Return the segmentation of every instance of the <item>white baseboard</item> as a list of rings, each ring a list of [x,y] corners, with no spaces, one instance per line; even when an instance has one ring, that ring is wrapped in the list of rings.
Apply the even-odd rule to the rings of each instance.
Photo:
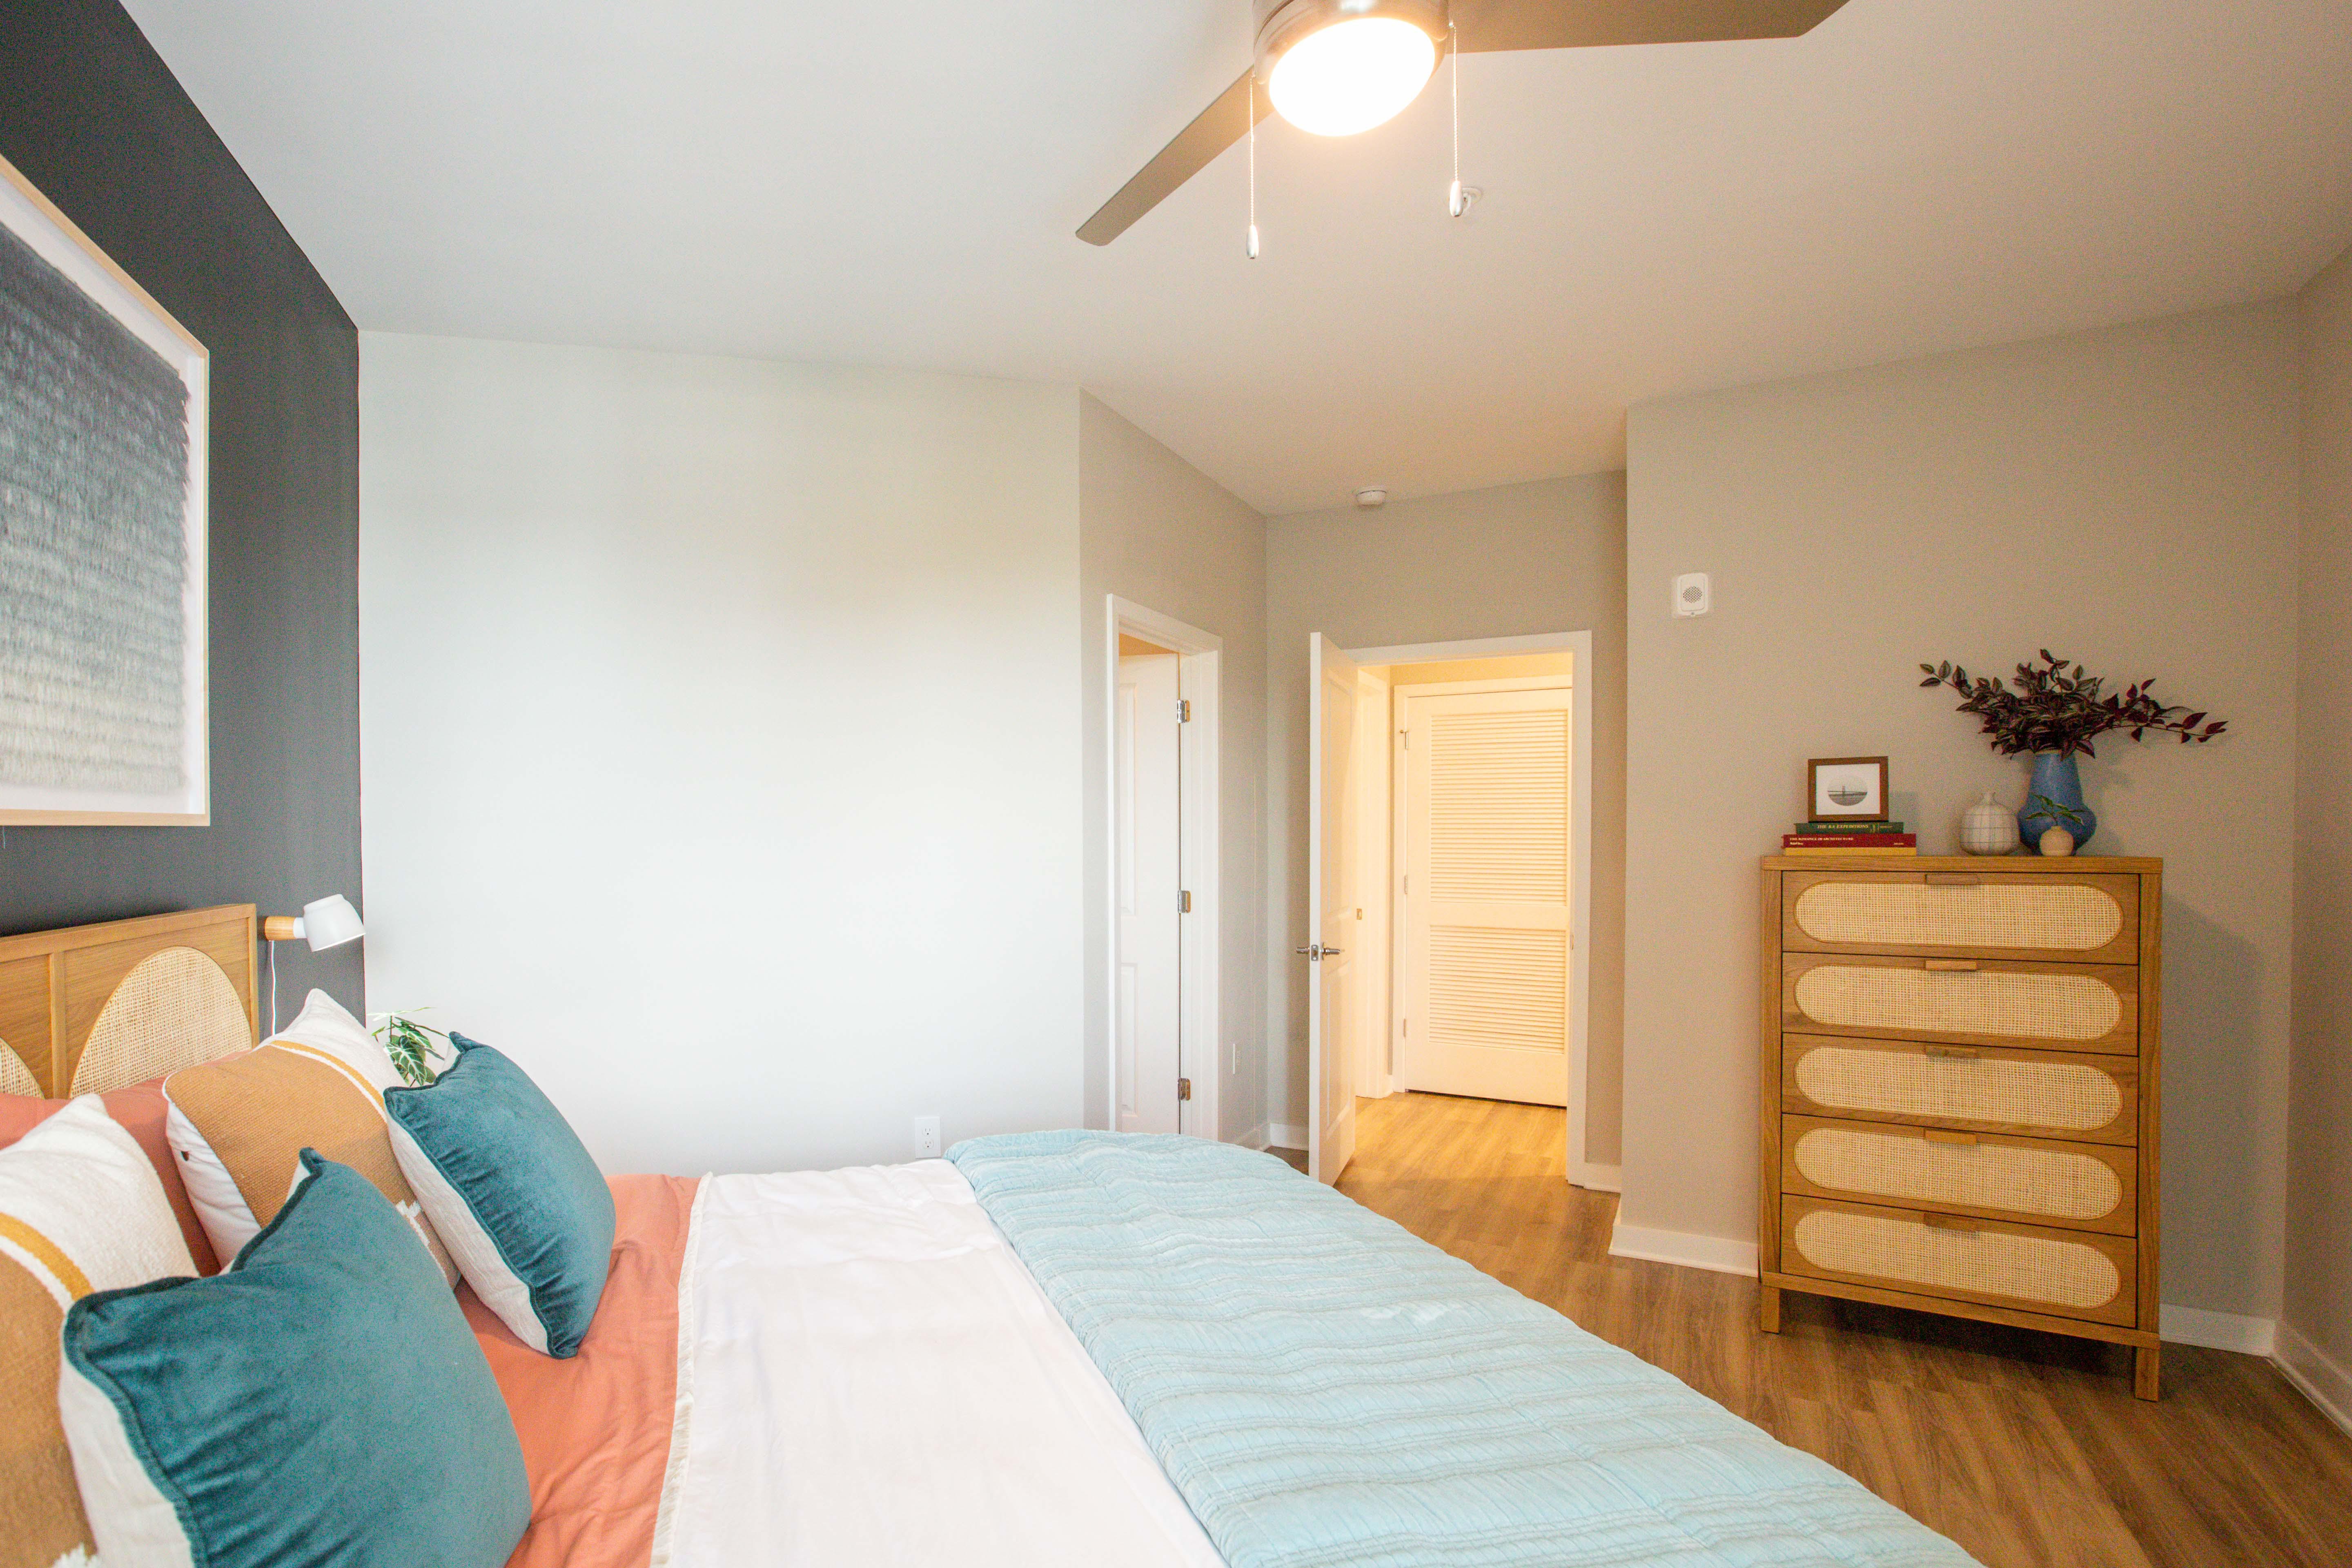
[[[1303,1151],[1308,1148],[1307,1131],[1304,1125],[1296,1124],[1269,1123],[1265,1129],[1266,1147],[1283,1148],[1297,1151]]]
[[[1255,1151],[1265,1151],[1268,1145],[1265,1123],[1259,1123],[1233,1141],[1240,1146]]]
[[[1569,1177],[1573,1184],[1591,1190],[1617,1194],[1622,1192],[1622,1167],[1618,1165],[1586,1163]]]
[[[2352,1435],[2352,1373],[2339,1365],[2292,1325],[2278,1324],[2274,1363],[2295,1387],[2340,1428]]]
[[[2278,1325],[2273,1320],[2167,1304],[2160,1307],[2159,1337],[2167,1342],[2267,1357],[2273,1353]]]
[[[1621,1221],[1613,1226],[1610,1256],[1664,1263],[1753,1277],[1758,1273],[1759,1251],[1756,1243],[1628,1226]]]

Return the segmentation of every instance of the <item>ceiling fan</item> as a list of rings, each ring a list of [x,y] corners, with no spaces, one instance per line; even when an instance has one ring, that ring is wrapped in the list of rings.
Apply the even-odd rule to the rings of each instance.
[[[1080,239],[1106,246],[1274,111],[1309,132],[1335,136],[1367,131],[1399,113],[1419,95],[1446,48],[1475,52],[1791,37],[1805,34],[1843,5],[1846,0],[1253,0],[1257,26],[1255,63],[1077,230]]]

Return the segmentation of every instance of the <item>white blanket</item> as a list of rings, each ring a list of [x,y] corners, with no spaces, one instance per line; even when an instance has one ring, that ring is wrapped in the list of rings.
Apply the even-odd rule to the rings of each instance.
[[[1151,1456],[1117,1396],[951,1166],[933,1160],[910,1165],[708,1179],[681,1296],[681,1422],[654,1562],[685,1568],[1219,1568],[1223,1562]]]

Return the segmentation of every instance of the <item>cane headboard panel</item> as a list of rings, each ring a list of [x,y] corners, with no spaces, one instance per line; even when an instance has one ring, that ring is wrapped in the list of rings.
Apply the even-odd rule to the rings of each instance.
[[[256,909],[236,905],[0,938],[0,1092],[60,1097],[117,1089],[252,1046],[256,1040]]]

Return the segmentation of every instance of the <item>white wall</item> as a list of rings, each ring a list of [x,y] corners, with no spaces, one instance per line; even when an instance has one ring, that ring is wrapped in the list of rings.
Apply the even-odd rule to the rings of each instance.
[[[2286,1273],[2281,1353],[2345,1419],[2352,1420],[2352,250],[2312,281],[2301,298],[2303,429],[2302,586],[2295,858],[2295,1008]]]
[[[2000,675],[2045,646],[2123,682],[2155,675],[2160,690],[2230,721],[2230,735],[2207,747],[2105,742],[2083,773],[2101,821],[2094,852],[2165,857],[2164,1300],[2262,1319],[2276,1315],[2281,1266],[2295,723],[2297,407],[2293,306],[2275,304],[2142,322],[2090,333],[1643,405],[1629,419],[1627,924],[1624,1223],[1747,1243],[1755,1237],[1757,859],[1800,813],[1807,757],[1888,753],[1895,813],[1919,826],[1923,850],[1950,852],[1958,813],[1988,786],[2020,799],[2025,765],[1996,757],[1948,693],[1918,689],[1918,662],[1948,658]],[[1669,616],[1671,575],[1696,569],[1714,574],[1715,612],[1691,620]]]
[[[1324,631],[1342,647],[1367,647],[1589,629],[1593,630],[1593,853],[1587,1160],[1606,1165],[1617,1160],[1622,937],[1624,475],[1602,473],[1393,502],[1375,512],[1347,509],[1276,518],[1267,522],[1266,824],[1268,1115],[1271,1124],[1307,1121],[1306,964],[1293,954],[1305,929],[1308,635]]]
[[[1077,1123],[1082,1116],[1078,557],[1079,400],[1075,389],[936,375],[368,334],[362,342],[362,701],[369,995],[499,1045],[542,1083],[608,1169],[690,1171],[813,1166],[909,1157],[912,1116],[939,1113],[947,1137]]]
[[[1221,638],[1219,928],[1221,1041],[1220,1133],[1229,1141],[1249,1141],[1264,1123],[1263,877],[1265,651],[1265,520],[1091,395],[1080,396],[1080,518],[1078,627],[1087,805],[1086,816],[1086,1104],[1090,1125],[1108,1125],[1108,924],[1099,917],[1108,897],[1109,818],[1100,783],[1106,773],[1105,705],[1107,595],[1115,594]]]

